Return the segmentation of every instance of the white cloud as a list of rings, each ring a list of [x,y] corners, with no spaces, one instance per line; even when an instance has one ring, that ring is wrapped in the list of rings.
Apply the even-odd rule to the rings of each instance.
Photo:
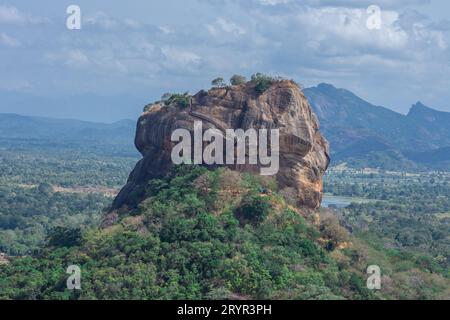
[[[0,23],[5,24],[14,24],[18,25],[25,24],[26,20],[27,20],[25,16],[14,7],[8,6],[0,6]]]
[[[224,31],[228,33],[233,33],[237,35],[241,35],[246,33],[246,30],[242,27],[233,22],[225,20],[226,19],[220,18],[218,20],[217,18],[217,23],[221,28]]]
[[[84,20],[84,24],[88,26],[97,26],[104,29],[109,30],[110,30],[119,26],[120,22],[118,20],[111,17],[105,13],[103,12],[98,12],[94,14],[89,16],[87,16]]]
[[[373,84],[402,83],[426,84],[424,91],[442,90],[437,87],[447,82],[450,69],[450,22],[433,21],[423,14],[401,7],[419,2],[414,0],[374,1],[382,8],[382,30],[369,30],[366,26],[367,14],[366,7],[375,2],[363,0],[202,0],[200,8],[179,0],[178,11],[171,12],[171,19],[158,19],[169,13],[150,11],[133,15],[130,8],[129,19],[111,9],[107,12],[83,11],[83,32],[69,32],[63,27],[50,24],[38,27],[29,23],[34,20],[14,7],[0,6],[0,24],[8,24],[0,33],[0,45],[5,46],[23,45],[33,50],[33,55],[45,56],[47,64],[37,66],[40,72],[22,71],[35,80],[45,74],[47,67],[53,72],[64,75],[64,68],[70,68],[71,77],[61,77],[61,81],[82,83],[87,80],[107,92],[98,78],[121,89],[125,82],[132,88],[135,83],[145,83],[147,89],[150,82],[156,91],[161,85],[194,90],[209,83],[205,80],[219,75],[225,77],[237,72],[248,75],[258,71],[285,75],[306,84],[327,81],[343,87],[350,83],[375,92]],[[36,65],[28,60],[31,55],[23,53],[23,58],[27,65]]]
[[[82,50],[78,49],[67,49],[67,48],[55,53],[47,53],[45,56],[46,60],[52,63],[66,66],[72,68],[78,69],[79,68],[84,68],[90,65],[90,61],[88,57]]]
[[[403,30],[396,25],[398,18],[398,14],[394,11],[383,11],[381,16],[382,26],[381,30],[371,30],[366,27],[366,23],[368,16],[365,10],[352,8],[338,8],[329,7],[325,8],[307,8],[302,11],[295,17],[294,22],[301,31],[306,35],[308,42],[313,42],[326,43],[327,45],[320,46],[320,51],[325,47],[331,47],[327,44],[334,44],[340,47],[339,54],[354,54],[355,50],[361,51],[376,50],[381,53],[384,50],[403,50],[408,42],[409,35]]]
[[[209,33],[210,34],[215,37],[218,36],[223,37],[227,36],[224,34],[230,34],[237,37],[243,35],[247,33],[247,30],[234,22],[225,19],[221,17],[216,20],[214,24],[207,24],[206,27]]]
[[[290,0],[259,0],[259,2],[263,5],[267,5],[272,6],[282,4],[286,4],[290,2]]]
[[[181,67],[193,66],[197,65],[201,62],[201,58],[195,53],[181,48],[163,47],[162,52],[167,59],[170,64],[174,64]]]
[[[421,4],[428,4],[431,0],[379,0],[375,1],[371,0],[248,0],[244,1],[238,0],[227,0],[225,1],[239,3],[247,5],[248,4],[264,6],[299,6],[322,7],[334,7],[357,8],[366,8],[371,5],[375,4],[381,7],[389,9],[396,8],[404,8],[405,6]]]
[[[17,47],[21,46],[21,45],[20,41],[7,35],[6,33],[0,33],[0,45],[8,47]]]
[[[24,26],[30,24],[37,24],[42,23],[50,21],[45,18],[37,17],[24,13],[20,11],[15,7],[11,6],[0,5],[0,24],[11,25]]]
[[[90,15],[88,15],[83,19],[84,23],[88,27],[96,27],[107,31],[116,30],[125,30],[132,29],[136,30],[142,28],[143,24],[134,19],[128,18],[123,19],[115,18],[104,12],[100,11]]]

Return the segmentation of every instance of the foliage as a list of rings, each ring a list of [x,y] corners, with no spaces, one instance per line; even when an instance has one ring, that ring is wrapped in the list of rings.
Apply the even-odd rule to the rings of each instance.
[[[185,108],[189,107],[191,97],[188,92],[184,92],[186,93],[180,94],[175,93],[170,95],[170,97],[165,95],[166,96],[164,102],[165,106],[176,106],[180,107]]]
[[[257,74],[253,74],[251,78],[251,82],[255,85],[255,91],[259,94],[261,94],[271,87],[275,80],[273,77],[259,73],[255,73]]]
[[[244,199],[239,207],[235,211],[236,216],[243,224],[248,223],[252,223],[257,224],[263,221],[268,216],[271,206],[269,198],[264,196],[256,195],[250,195]]]
[[[36,151],[30,146],[30,150],[10,150],[0,151],[0,251],[10,255],[20,255],[29,254],[44,244],[50,231],[56,227],[68,227],[73,228],[94,226],[99,223],[102,210],[111,204],[111,196],[116,193],[126,180],[128,174],[137,159],[132,157],[125,157],[116,155],[114,150],[110,150],[106,156],[105,150],[101,150],[101,154],[96,154],[97,149],[86,153],[64,149],[52,152],[44,150]]]
[[[102,194],[57,192],[57,187],[76,188],[89,186],[97,188],[122,185],[135,159],[112,156],[78,156],[63,154],[42,157],[28,153],[7,151],[1,153],[0,222],[0,251],[23,257],[11,257],[11,263],[0,266],[0,299],[299,299],[441,299],[448,296],[449,281],[448,260],[448,181],[444,173],[431,173],[415,176],[386,173],[370,175],[359,173],[353,175],[333,173],[328,176],[325,187],[328,192],[370,198],[372,202],[355,203],[344,209],[322,212],[319,220],[304,217],[295,205],[295,191],[283,189],[279,192],[275,181],[222,168],[211,170],[197,166],[177,166],[164,178],[151,181],[145,189],[146,198],[133,213],[122,212],[116,225],[98,230],[99,211],[111,201]],[[382,291],[372,291],[366,288],[367,265],[380,265],[382,272]],[[69,265],[81,266],[82,291],[66,290],[66,270]],[[354,231],[350,236],[346,229]]]
[[[365,251],[369,251],[369,257],[375,250],[378,257],[375,264],[384,264],[384,269],[390,270],[389,279],[398,286],[405,286],[402,293],[398,291],[391,285],[390,291],[396,298],[423,299],[435,296],[442,284],[444,286],[450,276],[450,215],[449,189],[450,176],[445,172],[425,172],[412,174],[401,172],[387,172],[379,171],[365,172],[358,170],[339,172],[332,170],[328,173],[325,183],[325,190],[337,196],[349,196],[354,198],[355,202],[345,208],[338,211],[334,210],[334,215],[340,215],[340,221],[353,231],[353,239],[367,244]],[[404,283],[410,281],[420,281],[424,282],[423,290],[417,290]],[[360,203],[358,199],[366,200]]]
[[[332,214],[328,213],[321,215],[320,220],[319,230],[324,238],[328,240],[327,249],[331,251],[335,249],[338,245],[347,241],[349,237],[347,232],[340,224],[337,217]]]
[[[49,246],[60,247],[68,247],[77,246],[81,244],[82,237],[80,228],[72,228],[72,229],[59,226],[50,231],[48,238],[48,242]]]
[[[216,211],[221,191],[220,187],[226,180],[221,177],[228,171],[222,169],[211,171],[197,166],[180,166],[163,179],[153,182],[148,188],[148,199],[140,204],[138,216],[124,217],[118,225],[110,228],[85,232],[80,246],[45,248],[35,257],[13,259],[10,264],[0,267],[0,298],[27,299],[192,299],[244,297],[261,299],[282,298],[290,299],[307,298],[325,299],[336,298],[364,298],[373,297],[371,293],[358,286],[354,289],[355,283],[361,284],[364,274],[356,270],[347,271],[348,277],[339,279],[339,268],[318,242],[319,232],[300,215],[284,206],[275,193],[263,195],[254,194],[258,186],[257,178],[241,177],[242,200],[231,209],[222,205],[223,210]],[[71,292],[64,287],[66,276],[64,271],[68,263],[79,265],[82,271],[82,290]],[[258,224],[241,224],[233,213],[238,211],[250,218],[258,219]],[[200,192],[204,186],[210,188],[209,193]]]
[[[247,81],[247,80],[244,76],[235,74],[237,75],[233,75],[230,79],[230,84],[233,85],[241,85],[246,83]]]
[[[224,87],[226,86],[226,84],[223,78],[221,77],[219,77],[217,78],[213,80],[212,79],[211,85],[214,87],[219,87],[217,88]]]

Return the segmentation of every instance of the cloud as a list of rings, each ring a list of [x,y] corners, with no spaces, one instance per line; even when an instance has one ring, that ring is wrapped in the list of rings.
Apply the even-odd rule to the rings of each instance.
[[[265,39],[264,43],[269,43],[280,50],[293,50],[296,46],[292,42],[298,43],[300,47],[306,46],[320,57],[334,55],[350,56],[369,53],[388,59],[395,57],[404,59],[410,49],[429,50],[431,45],[433,50],[446,50],[448,46],[445,31],[446,24],[442,21],[439,25],[430,23],[427,17],[404,7],[412,5],[427,3],[427,1],[408,0],[381,0],[376,2],[381,8],[381,18],[382,28],[378,30],[369,30],[366,25],[370,15],[367,11],[367,7],[374,1],[357,0],[307,0],[303,1],[293,0],[250,0],[246,1],[230,0],[216,0],[209,3],[223,10],[226,5],[232,3],[247,7],[247,16],[244,21],[233,21],[232,25],[250,34],[253,39]],[[220,27],[216,21],[216,25],[206,25],[211,36],[219,37],[230,31]],[[226,16],[221,21],[225,26]],[[249,20],[255,27],[248,25]],[[403,13],[397,9],[401,8]]]
[[[48,22],[49,20],[45,18],[38,17],[28,14],[24,13],[20,11],[15,7],[11,6],[0,5],[0,24],[9,25],[23,26],[31,24],[38,24]]]
[[[90,15],[83,19],[83,25],[87,27],[92,27],[102,29],[108,31],[114,30],[133,29],[138,29],[142,27],[142,24],[135,20],[130,18],[121,19],[112,17],[106,13],[101,11]]]
[[[45,56],[46,60],[50,62],[76,69],[88,67],[90,65],[90,61],[88,57],[82,50],[78,49],[64,49],[59,52],[55,53],[47,53]]]
[[[193,52],[180,48],[162,47],[162,52],[167,59],[169,64],[170,65],[174,64],[178,67],[184,67],[189,66],[196,65],[200,64],[201,60],[200,56]]]
[[[348,55],[352,55],[358,52],[368,52],[366,51],[378,52],[404,49],[408,41],[408,34],[396,25],[398,18],[398,14],[393,11],[383,11],[381,15],[382,26],[380,30],[370,30],[366,25],[368,17],[365,10],[350,8],[338,8],[331,7],[327,8],[308,8],[302,11],[294,17],[291,26],[295,26],[300,30],[305,30],[307,42],[316,44],[312,48],[318,48],[321,54],[326,54],[326,48],[340,48],[335,54]]]
[[[357,88],[368,97],[374,97],[373,102],[382,101],[387,105],[403,104],[411,98],[411,88],[421,88],[419,92],[444,92],[449,83],[448,76],[450,72],[450,24],[448,20],[434,21],[420,10],[417,5],[426,6],[429,1],[401,0],[390,1],[340,0],[250,0],[246,1],[230,0],[207,1],[214,11],[220,11],[224,20],[231,17],[223,14],[228,6],[238,13],[237,5],[246,14],[233,16],[233,21],[247,31],[245,40],[252,44],[248,47],[236,41],[221,44],[220,50],[239,52],[245,51],[247,60],[255,63],[251,66],[257,70],[286,75],[308,85],[323,81],[332,82],[342,87]],[[369,30],[366,25],[369,15],[366,11],[367,7],[375,3],[381,7],[381,16],[382,28],[378,30]],[[220,28],[216,28],[215,38],[221,38]],[[257,45],[252,39],[265,39]],[[396,95],[388,94],[391,90],[395,91]],[[237,64],[229,63],[230,69]]]
[[[371,5],[375,4],[381,7],[390,9],[395,8],[404,8],[405,6],[421,4],[426,4],[430,3],[430,0],[378,0],[374,2],[373,0],[302,0],[304,1],[296,0],[248,0],[244,3],[255,6],[255,5],[266,6],[299,6],[322,7],[334,7],[357,8],[366,8]],[[223,0],[221,1],[228,2],[232,2],[243,3],[242,1],[238,0]],[[221,0],[218,0],[219,3]]]
[[[241,26],[234,22],[223,18],[218,18],[215,22],[214,24],[206,24],[206,27],[210,35],[214,37],[227,37],[231,36],[238,37],[243,35],[247,33],[247,30]]]
[[[21,45],[20,41],[9,36],[5,33],[1,32],[3,33],[0,33],[0,45],[8,47],[12,47],[12,48],[21,46]]]
[[[222,30],[228,33],[232,33],[236,35],[241,35],[246,33],[246,30],[242,27],[231,21],[227,21],[226,19],[222,18],[218,18],[217,20],[217,24],[219,25]]]
[[[170,19],[155,19],[168,14],[165,7],[159,12],[150,10],[145,14],[119,11],[100,12],[83,9],[82,31],[74,33],[52,23],[37,27],[29,23],[31,17],[12,7],[0,6],[0,23],[9,25],[0,31],[0,45],[12,47],[19,45],[33,50],[33,56],[23,53],[22,58],[30,66],[37,64],[35,57],[44,57],[43,64],[37,66],[39,72],[22,71],[33,80],[53,72],[55,86],[65,83],[68,88],[84,87],[86,82],[99,90],[114,92],[117,88],[124,90],[138,88],[146,92],[150,88],[156,91],[167,89],[195,90],[209,84],[208,79],[218,76],[228,77],[235,73],[248,75],[259,71],[293,78],[306,85],[329,81],[341,87],[356,88],[387,100],[392,95],[382,96],[379,87],[391,86],[406,97],[404,101],[410,98],[410,92],[401,88],[402,83],[408,83],[410,87],[426,86],[423,91],[446,92],[442,88],[450,71],[450,22],[431,19],[413,5],[420,2],[412,0],[375,1],[381,8],[382,29],[370,31],[365,24],[369,16],[365,8],[374,1],[328,0],[196,0],[201,4],[197,6],[180,1],[177,11],[171,12]],[[15,44],[12,36],[22,40]]]

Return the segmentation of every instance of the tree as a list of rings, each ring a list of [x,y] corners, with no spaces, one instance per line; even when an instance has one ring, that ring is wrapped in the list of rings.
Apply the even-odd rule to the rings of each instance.
[[[320,231],[325,238],[329,240],[329,242],[326,247],[330,251],[334,250],[338,245],[348,241],[348,233],[345,228],[341,226],[337,217],[331,213],[328,212],[321,215],[321,220],[319,228]]]
[[[188,92],[183,93],[185,94],[171,94],[170,97],[163,103],[167,106],[174,105],[184,108],[190,107],[189,106],[191,97]]]
[[[222,87],[226,86],[226,84],[223,78],[221,77],[219,77],[215,79],[211,82],[212,86],[217,87]]]
[[[161,102],[163,102],[164,103],[172,97],[172,94],[170,93],[164,93],[161,97]]]
[[[47,195],[45,196],[50,196],[54,191],[53,186],[47,183],[40,183],[38,187],[38,191],[42,194]]]
[[[272,85],[275,80],[273,77],[268,76],[261,73],[255,73],[257,74],[253,74],[251,78],[251,82],[255,84],[255,89],[257,93],[261,94],[265,92]]]
[[[238,74],[231,76],[230,81],[231,85],[241,85],[246,83],[247,81],[245,77],[240,75],[236,75]]]
[[[264,220],[268,215],[271,208],[271,204],[269,198],[257,195],[251,195],[244,199],[240,206],[236,210],[235,214],[238,219],[243,224],[250,223],[257,224]]]
[[[81,244],[82,240],[82,236],[80,228],[70,228],[57,226],[50,233],[48,237],[48,245],[56,247],[68,247],[77,246]]]

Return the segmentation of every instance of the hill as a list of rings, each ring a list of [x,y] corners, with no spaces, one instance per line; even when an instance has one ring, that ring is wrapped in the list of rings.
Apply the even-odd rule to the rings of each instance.
[[[332,158],[335,163],[346,162],[358,166],[364,166],[368,165],[390,169],[405,168],[407,169],[442,166],[442,161],[438,163],[434,161],[417,162],[414,157],[410,157],[411,152],[433,153],[437,149],[450,146],[450,113],[438,111],[425,106],[420,102],[412,106],[408,115],[402,115],[384,107],[374,105],[360,98],[348,90],[336,88],[329,84],[321,84],[316,87],[304,89],[304,93],[319,118],[324,135],[330,142]]]
[[[57,229],[49,238],[48,245],[32,257],[11,258],[9,263],[0,266],[0,299],[318,299],[351,299],[418,298],[423,299],[444,298],[449,281],[435,272],[424,271],[423,258],[377,247],[349,235],[334,215],[326,212],[305,218],[301,209],[292,206],[290,196],[277,191],[276,184],[258,177],[224,169],[210,170],[196,166],[181,166],[173,170],[165,178],[153,180],[146,190],[148,198],[133,211],[122,211],[114,223],[104,225],[103,229]],[[373,262],[389,265],[404,266],[391,270],[382,291],[372,291],[366,288],[366,267]],[[66,287],[68,265],[78,265],[81,269],[81,290],[70,291]],[[421,286],[416,285],[414,279],[421,279]]]
[[[287,120],[277,108],[285,106],[284,101],[299,101],[290,105],[289,114],[301,111],[306,130],[311,123],[316,138],[307,149],[300,139],[286,138],[289,148],[280,148],[281,158],[288,153],[288,159],[300,161],[291,154],[298,143],[308,159],[300,164],[308,165],[317,180],[313,183],[307,180],[294,181],[259,175],[239,168],[190,165],[167,165],[157,176],[151,171],[162,153],[154,153],[155,142],[165,143],[162,126],[151,127],[154,123],[179,124],[189,127],[192,108],[178,102],[148,108],[140,120],[136,142],[146,160],[138,164],[128,180],[136,189],[127,190],[126,199],[133,202],[113,207],[103,218],[101,227],[56,227],[50,232],[45,245],[31,256],[7,257],[0,266],[0,299],[317,299],[443,299],[449,296],[448,263],[444,256],[435,257],[421,251],[406,251],[396,243],[408,246],[427,241],[416,237],[417,229],[397,236],[396,223],[390,224],[390,232],[379,239],[379,232],[361,237],[359,233],[364,230],[366,219],[376,218],[377,225],[383,224],[384,215],[377,216],[372,204],[361,204],[366,214],[362,217],[354,204],[348,211],[350,219],[346,221],[333,210],[315,208],[317,198],[299,198],[321,188],[321,173],[311,165],[322,159],[313,155],[326,151],[326,144],[317,131],[318,127],[303,95],[289,83],[276,81],[266,87],[267,93],[261,101],[269,101],[265,115],[276,114],[272,119]],[[236,119],[245,122],[260,119],[249,105],[262,96],[248,83],[243,96],[239,89],[217,88],[208,92],[208,98],[201,92],[189,102],[218,119],[226,113],[230,95],[237,101],[246,101],[240,98],[248,94],[247,105],[242,102],[243,114]],[[367,268],[376,264],[383,270],[382,289],[375,291],[367,287]],[[69,290],[66,285],[68,277],[67,268],[75,265],[81,269],[81,290]],[[406,225],[411,224],[400,216],[411,208],[378,201],[376,205],[397,213],[396,219]],[[355,193],[370,192],[367,185],[343,185],[341,176],[338,184],[330,188]],[[427,233],[445,247],[446,239],[435,219],[429,218],[434,227]],[[434,188],[444,195],[447,191],[446,184],[437,183]],[[449,203],[442,201],[434,209],[447,208]],[[376,147],[382,152],[386,146],[381,140]],[[147,120],[152,130],[144,134]],[[298,163],[286,162],[295,169]],[[202,103],[208,99],[216,102],[212,104]],[[395,189],[404,196],[410,193]],[[169,114],[169,121],[160,121]],[[376,189],[379,184],[368,184]]]
[[[103,141],[111,143],[113,142],[122,143],[126,141],[129,143],[131,134],[134,134],[135,126],[135,122],[131,120],[123,120],[110,124],[90,122],[78,120],[66,119],[59,119],[40,117],[23,116],[15,114],[0,114],[0,138],[7,139],[37,139],[56,140],[72,142],[75,141]]]
[[[105,150],[112,150],[119,153],[136,154],[133,143],[135,128],[135,122],[131,120],[122,120],[111,124],[99,123],[68,119],[59,119],[40,117],[25,116],[14,114],[0,114],[0,140],[4,149],[34,149],[38,150],[51,149],[75,149],[79,151],[96,151],[101,152]]]
[[[235,130],[240,129],[247,132],[251,130],[270,129],[270,135],[277,133],[278,141],[271,137],[267,143],[272,146],[277,145],[277,150],[273,149],[274,161],[263,163],[262,159],[265,155],[261,152],[261,142],[265,137],[261,134],[249,154],[254,151],[259,157],[253,162],[248,156],[238,159],[238,148],[242,143],[233,138],[236,147],[223,152],[230,161],[224,161],[223,157],[216,162],[217,156],[208,164],[201,159],[200,164],[212,166],[223,165],[234,170],[274,176],[281,187],[290,187],[296,193],[299,205],[313,209],[319,208],[322,195],[322,177],[329,164],[328,142],[322,136],[316,119],[305,97],[296,83],[292,81],[276,79],[261,75],[255,75],[251,81],[238,85],[212,88],[208,91],[202,90],[193,96],[173,94],[165,103],[156,103],[146,108],[138,121],[135,143],[143,157],[138,163],[128,179],[127,183],[113,203],[113,208],[118,209],[123,206],[134,207],[144,194],[143,190],[151,179],[162,177],[173,164],[172,152],[177,144],[171,139],[176,129],[184,130],[194,138],[194,123],[201,121],[202,130],[215,129],[222,133],[207,147],[216,146],[221,138],[224,146],[223,133],[227,129]],[[183,150],[183,156],[187,158],[194,153]],[[200,155],[205,153],[200,149]],[[194,163],[193,159],[188,160]]]
[[[0,113],[10,113],[33,116],[57,118],[60,119],[78,119],[93,122],[106,122],[110,123],[126,119],[136,119],[139,115],[142,107],[146,102],[146,98],[129,95],[118,95],[104,96],[92,93],[86,94],[70,95],[50,98],[21,92],[12,92],[0,91]]]

